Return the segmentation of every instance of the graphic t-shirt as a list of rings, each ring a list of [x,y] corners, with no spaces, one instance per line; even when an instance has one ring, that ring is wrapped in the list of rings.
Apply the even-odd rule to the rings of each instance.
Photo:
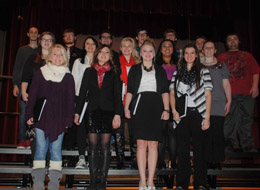
[[[224,62],[227,66],[231,76],[230,79],[232,94],[242,94],[249,95],[252,87],[253,77],[254,74],[258,74],[260,73],[260,69],[255,59],[249,52],[243,51],[237,50],[239,51],[229,51],[219,55],[217,59],[218,59],[219,62]]]

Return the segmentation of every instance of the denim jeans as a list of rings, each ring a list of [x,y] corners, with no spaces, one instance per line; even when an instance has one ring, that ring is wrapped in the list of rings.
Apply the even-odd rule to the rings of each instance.
[[[43,130],[36,128],[35,127],[36,139],[36,150],[34,160],[45,160],[48,149],[49,149],[50,153],[50,160],[55,161],[62,161],[62,152],[61,154],[62,148],[62,144],[64,133],[63,133],[58,136],[58,139],[53,142],[49,142],[49,137],[45,138],[45,133]]]
[[[25,134],[27,126],[26,125],[25,116],[26,102],[23,101],[21,96],[20,87],[19,88],[19,96],[18,94],[19,108],[20,113],[19,116],[19,142],[23,140],[26,141],[26,139]]]

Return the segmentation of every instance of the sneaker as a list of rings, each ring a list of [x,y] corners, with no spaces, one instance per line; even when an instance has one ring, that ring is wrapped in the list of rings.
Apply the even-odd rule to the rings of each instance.
[[[87,166],[86,165],[85,157],[81,155],[79,158],[79,161],[77,163],[75,168],[78,169],[83,169]]]
[[[26,144],[24,140],[23,140],[19,142],[17,146],[17,149],[25,149],[25,144]]]
[[[25,143],[25,148],[29,150],[30,149],[31,149],[30,143],[32,142],[29,140],[28,139]]]

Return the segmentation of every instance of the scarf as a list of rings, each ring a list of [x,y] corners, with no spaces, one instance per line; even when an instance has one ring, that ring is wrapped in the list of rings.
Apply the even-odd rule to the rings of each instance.
[[[185,65],[183,66],[182,66],[178,72],[178,78],[180,82],[182,82],[187,85],[192,86],[196,81],[196,72],[195,67],[192,67],[190,71],[187,70],[187,66]]]
[[[132,67],[130,66],[136,65],[136,62],[131,55],[129,63],[127,61],[124,55],[121,55],[120,58],[121,73],[120,77],[122,82],[123,80],[124,84],[124,89],[123,87],[124,91],[122,93],[123,97],[124,95],[123,101],[123,105],[125,101],[125,97],[127,90],[127,80],[128,76],[127,71],[127,67]]]
[[[63,66],[58,66],[54,65],[49,62],[48,63],[44,65],[44,66],[40,68],[44,78],[46,79],[44,80],[55,82],[61,82],[66,73],[70,73],[69,69],[68,68],[68,67],[61,65]]]
[[[94,67],[97,72],[97,75],[99,88],[101,88],[103,81],[105,72],[109,71],[110,69],[111,71],[111,67],[109,63],[106,63],[103,65],[102,66],[97,63],[96,64],[95,62]]]

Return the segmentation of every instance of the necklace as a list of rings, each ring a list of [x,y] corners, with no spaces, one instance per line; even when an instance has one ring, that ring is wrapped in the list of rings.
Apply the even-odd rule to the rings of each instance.
[[[143,66],[144,70],[148,72],[152,71],[153,67],[153,63],[148,69],[143,63]]]

